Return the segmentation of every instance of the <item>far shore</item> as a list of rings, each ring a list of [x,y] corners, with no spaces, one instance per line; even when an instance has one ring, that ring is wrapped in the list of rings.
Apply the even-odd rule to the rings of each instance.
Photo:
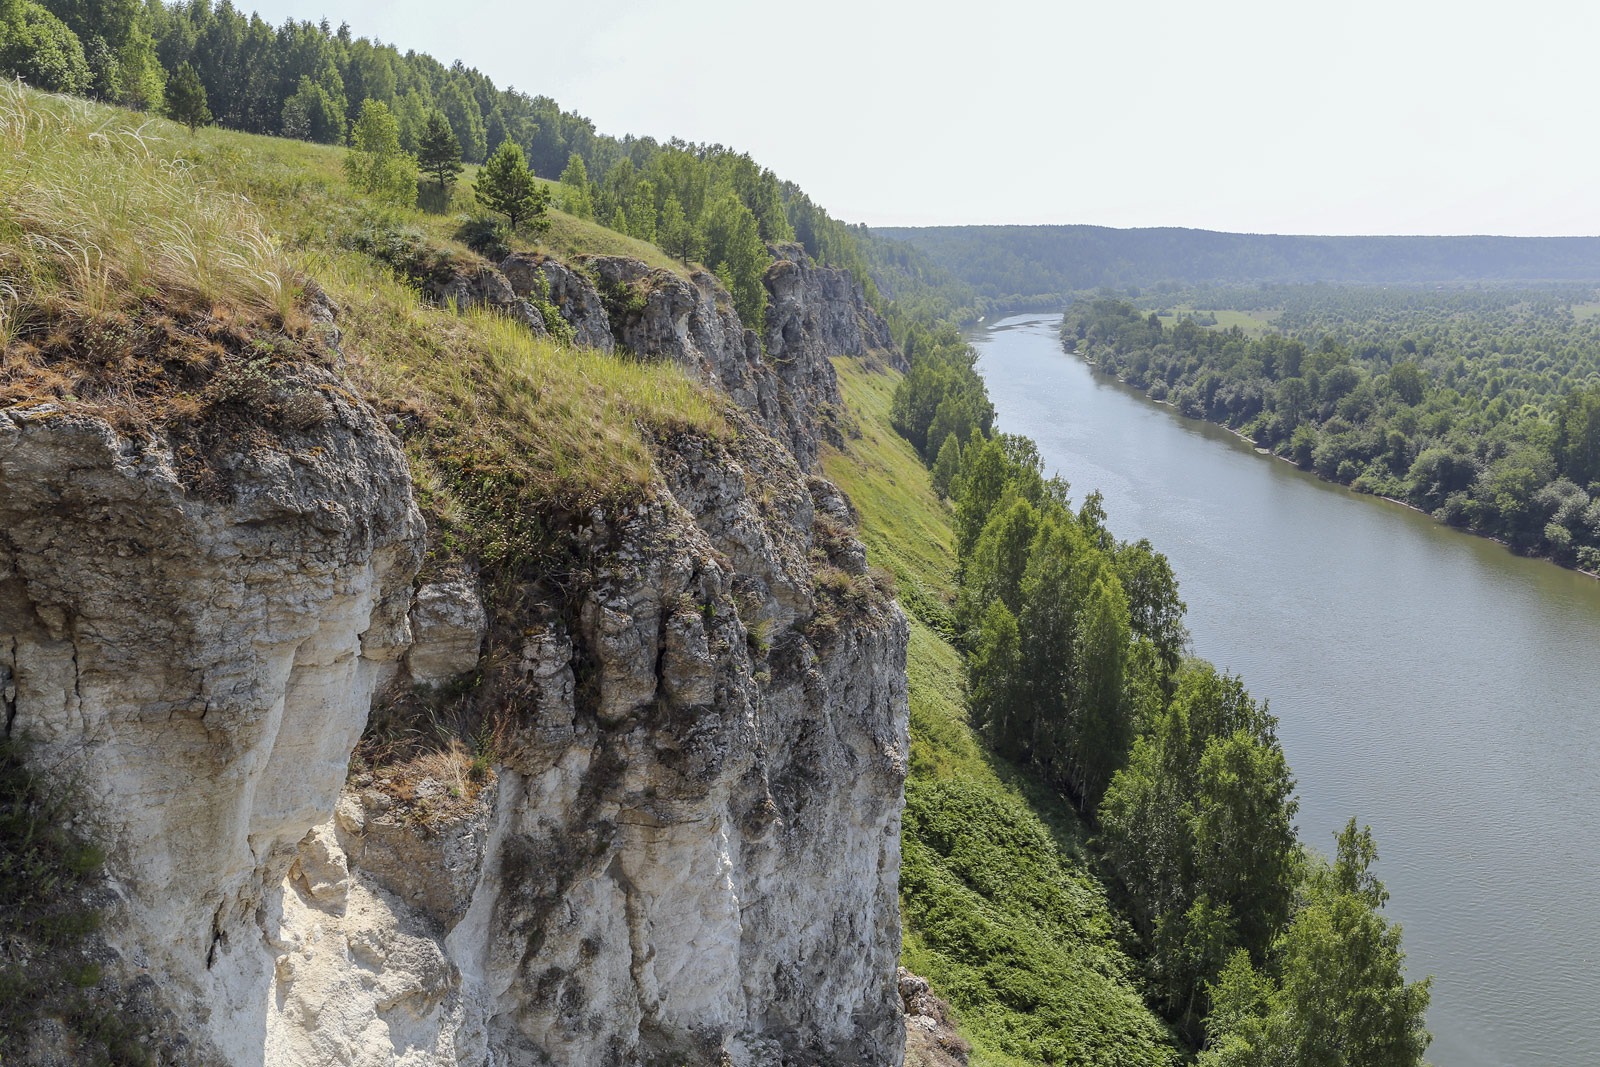
[[[1263,447],[1240,431],[1215,420],[1185,415],[1171,401],[1151,399],[1145,390],[1127,380],[1121,375],[1112,375],[1100,370],[1085,356],[1076,349],[1063,349],[1084,361],[1094,373],[1111,378],[1130,389],[1139,392],[1149,403],[1167,407],[1184,418],[1190,418],[1221,428],[1249,446],[1258,455],[1267,456],[1288,464],[1328,484],[1339,485],[1361,495],[1371,496],[1397,505],[1422,515],[1439,525],[1490,541],[1501,546],[1513,554],[1549,563],[1557,567],[1600,580],[1600,572],[1587,570],[1574,564],[1567,564],[1547,556],[1520,552],[1504,539],[1462,526],[1455,526],[1438,519],[1424,509],[1403,500],[1389,496],[1362,492],[1302,467],[1290,458]]]

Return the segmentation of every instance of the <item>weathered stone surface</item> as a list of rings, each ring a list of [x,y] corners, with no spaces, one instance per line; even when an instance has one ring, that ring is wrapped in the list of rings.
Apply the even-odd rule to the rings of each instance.
[[[898,970],[898,989],[905,1018],[906,1038],[905,1067],[965,1067],[971,1048],[960,1035],[949,1005],[931,994],[928,981],[900,966]]]
[[[454,269],[443,277],[430,277],[422,282],[422,290],[431,300],[460,312],[482,306],[512,317],[538,335],[544,335],[546,331],[542,316],[511,285],[503,274],[490,266]]]
[[[300,844],[297,857],[290,870],[291,879],[298,879],[305,892],[313,899],[325,906],[338,906],[344,904],[349,888],[349,873],[347,857],[330,826],[312,828]]]
[[[35,755],[44,766],[70,767],[86,797],[96,833],[112,846],[110,867],[124,906],[105,934],[129,965],[159,974],[164,993],[183,1017],[208,1020],[195,1040],[230,1064],[262,1063],[264,1010],[274,965],[252,916],[283,883],[298,842],[331,812],[376,687],[410,640],[407,611],[424,533],[402,454],[370,410],[328,390],[330,419],[304,434],[211,455],[215,483],[230,486],[222,500],[198,498],[181,485],[166,441],[126,439],[98,420],[19,409],[0,410],[0,657],[8,680],[10,731],[33,738]]]
[[[555,259],[536,253],[514,253],[501,262],[500,270],[517,296],[524,298],[532,297],[545,300],[554,305],[574,331],[574,342],[577,346],[612,351],[615,343],[603,301],[597,288],[584,274]]]
[[[389,779],[344,784],[348,758],[376,689],[391,681],[438,681],[476,666],[487,621],[470,580],[436,581],[410,595],[423,535],[399,448],[365,408],[335,399],[328,423],[279,447],[208,456],[233,488],[221,502],[186,493],[165,443],[124,441],[103,424],[41,410],[0,412],[0,691],[7,717],[86,772],[124,901],[107,936],[184,1027],[190,1062],[234,1065],[734,1064],[899,1064],[906,1031],[896,982],[900,816],[908,755],[905,618],[880,596],[841,606],[815,585],[814,556],[857,576],[866,568],[847,500],[811,469],[839,401],[830,356],[872,353],[880,339],[848,277],[810,264],[796,251],[768,277],[774,301],[766,344],[742,324],[710,274],[686,279],[630,261],[590,257],[585,269],[624,293],[615,341],[642,358],[674,360],[731,398],[736,432],[720,442],[678,435],[654,441],[658,475],[644,502],[621,513],[589,512],[575,536],[585,578],[495,626],[518,636],[482,663],[505,679],[492,773],[470,779],[461,754],[399,790]],[[495,278],[436,295],[491,303],[544,292],[591,347],[613,343],[604,301],[585,273],[537,256],[512,256]]]
[[[437,685],[476,667],[488,625],[488,619],[473,580],[464,576],[455,576],[424,584],[417,589],[410,612],[413,641],[405,656],[405,662],[412,680],[418,684]]]
[[[877,352],[902,370],[906,368],[894,345],[886,322],[867,303],[864,295],[847,271],[816,265],[798,244],[789,243],[771,246],[775,259],[763,279],[769,295],[764,338],[768,351],[784,364],[791,364],[808,376],[815,359],[844,354],[862,356]],[[790,387],[820,388],[830,402],[838,402],[837,389],[821,382],[811,383],[800,377]]]
[[[645,358],[674,362],[698,379],[725,392],[736,404],[762,416],[768,406],[774,411],[776,382],[762,363],[759,337],[742,325],[725,292],[711,274],[698,270],[687,280],[677,274],[624,257],[590,255],[579,257],[579,262],[599,279],[600,285],[625,298],[632,294],[638,310],[625,315],[612,325],[617,342]]]
[[[478,899],[454,939],[476,920],[487,933],[487,952],[472,964],[491,986],[525,990],[487,1020],[490,1046],[511,1063],[523,1057],[570,1063],[647,1061],[657,1056],[704,1064],[789,1062],[898,1063],[903,1032],[892,970],[897,956],[899,815],[906,758],[905,622],[897,611],[871,609],[818,640],[797,610],[769,629],[765,650],[752,640],[743,612],[767,619],[756,575],[742,573],[715,545],[729,538],[720,516],[743,517],[743,502],[726,486],[722,506],[693,516],[672,497],[612,526],[618,566],[594,589],[576,641],[594,662],[595,701],[543,707],[524,744],[504,770],[499,797],[502,832]],[[804,531],[787,522],[764,531],[775,545],[766,572],[781,575],[784,555],[804,557]],[[677,477],[690,486],[754,457],[713,454]],[[548,678],[564,671],[560,641],[546,641],[555,662],[529,657]]]
[[[672,360],[700,379],[721,389],[784,445],[804,470],[815,468],[821,439],[842,443],[843,408],[831,357],[876,355],[904,368],[884,322],[868,305],[847,271],[817,266],[797,243],[773,247],[778,259],[763,278],[769,295],[764,338],[745,328],[715,277],[701,270],[688,279],[625,257],[581,256],[578,261],[598,278],[601,288],[634,295],[633,310],[611,325],[617,342],[646,357]]]

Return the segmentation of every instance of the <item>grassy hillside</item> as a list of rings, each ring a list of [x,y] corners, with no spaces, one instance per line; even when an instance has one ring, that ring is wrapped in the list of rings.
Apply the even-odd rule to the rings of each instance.
[[[1027,775],[984,750],[967,721],[963,657],[945,638],[955,563],[947,509],[932,491],[926,470],[910,446],[889,425],[889,404],[899,375],[840,359],[837,365],[847,402],[860,422],[862,437],[824,458],[825,472],[847,492],[858,509],[870,561],[893,572],[912,624],[908,664],[911,699],[912,767],[908,782],[901,889],[905,926],[904,963],[930,980],[959,1013],[977,1065],[1072,1064],[1123,1066],[1177,1062],[1166,1026],[1147,1008],[1138,990],[1136,966],[1122,947],[1133,940],[1089,866],[1081,823],[1070,807]]]
[[[481,261],[453,236],[457,218],[373,205],[344,182],[340,149],[220,130],[189,131],[171,123],[78,100],[26,91],[13,83],[0,88],[0,255],[8,264],[0,300],[0,337],[8,357],[0,372],[0,403],[41,400],[108,417],[129,428],[163,428],[181,437],[213,430],[245,391],[266,401],[256,408],[281,424],[298,367],[335,359],[307,312],[311,292],[320,288],[339,309],[342,369],[381,412],[398,419],[417,483],[437,534],[435,553],[477,556],[490,566],[514,569],[545,547],[539,515],[636,498],[651,475],[644,433],[687,426],[715,436],[725,432],[721,400],[672,367],[562,347],[490,313],[457,314],[418,303],[416,293],[377,259],[354,250],[361,240],[409,242],[437,260],[469,269]],[[631,240],[581,220],[558,216],[551,232],[563,250],[638,251]],[[80,354],[114,337],[115,358],[84,360]]]
[[[466,268],[477,258],[453,237],[453,217],[373,206],[344,183],[338,149],[219,130],[189,131],[127,112],[24,90],[0,86],[0,248],[8,266],[0,296],[0,404],[43,402],[198,443],[215,434],[247,434],[256,446],[323,410],[325,386],[305,386],[307,365],[337,366],[400,429],[440,560],[469,555],[483,562],[487,580],[509,590],[550,543],[542,522],[553,511],[634,498],[650,475],[645,434],[683,426],[714,436],[725,432],[720,401],[673,369],[539,341],[501,318],[429,309],[387,266],[355,248],[360,239],[412,241]],[[910,667],[914,742],[903,883],[907,960],[962,1012],[980,1064],[1148,1064],[1175,1059],[1163,1026],[1144,1008],[1123,943],[1130,940],[1088,867],[1076,816],[1028,778],[984,753],[966,722],[961,658],[945,639],[953,562],[947,518],[910,446],[887,426],[894,376],[845,363],[839,369],[865,435],[826,466],[859,505],[873,561],[894,571],[913,619]],[[661,253],[590,223],[557,215],[546,245],[556,252],[624,251],[667,263]],[[337,353],[307,310],[319,289],[338,307],[342,336]]]

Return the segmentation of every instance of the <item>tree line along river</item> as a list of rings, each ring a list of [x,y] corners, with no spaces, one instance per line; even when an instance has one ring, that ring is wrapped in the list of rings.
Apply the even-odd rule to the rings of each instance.
[[[1055,315],[1007,318],[973,335],[1001,429],[1036,440],[1047,468],[1071,481],[1074,501],[1099,488],[1114,532],[1123,539],[1146,537],[1169,557],[1182,586],[1195,653],[1239,675],[1280,719],[1280,738],[1298,780],[1300,837],[1325,853],[1351,814],[1374,828],[1382,858],[1377,870],[1392,895],[1386,914],[1402,923],[1410,976],[1434,975],[1429,1061],[1440,1067],[1592,1064],[1600,1061],[1600,818],[1600,582],[1439,524],[1400,505],[1360,495],[1262,455],[1222,427],[1186,418],[1101,374],[1061,348]]]

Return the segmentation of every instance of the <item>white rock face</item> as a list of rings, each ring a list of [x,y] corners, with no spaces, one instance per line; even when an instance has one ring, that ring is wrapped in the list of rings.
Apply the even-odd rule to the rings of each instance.
[[[8,727],[35,737],[37,758],[77,770],[88,790],[122,901],[106,933],[127,974],[151,974],[187,1045],[178,1061],[246,1067],[365,1065],[898,1065],[905,1037],[897,985],[900,816],[908,755],[905,618],[871,586],[839,492],[806,470],[817,449],[812,416],[837,390],[815,325],[847,340],[861,310],[807,307],[840,284],[806,268],[781,274],[790,368],[776,376],[708,281],[680,293],[689,303],[628,335],[634,350],[654,330],[749,408],[726,443],[679,437],[656,442],[658,478],[646,502],[621,514],[589,514],[574,536],[591,579],[531,607],[517,641],[482,661],[507,696],[508,734],[482,792],[459,776],[413,782],[408,799],[376,782],[346,783],[348,761],[377,689],[393,680],[437,683],[478,666],[487,617],[470,580],[429,583],[411,595],[424,537],[401,451],[368,410],[329,393],[331,421],[293,440],[206,456],[226,491],[204,498],[181,478],[167,444],[124,440],[103,423],[41,411],[0,411],[0,697]],[[814,584],[818,553],[861,585],[846,601]]]
[[[866,610],[829,635],[774,628],[770,651],[758,654],[735,605],[763,612],[770,591],[760,578],[718,565],[717,529],[688,528],[680,508],[670,505],[627,523],[622,556],[623,570],[592,593],[578,639],[597,660],[595,714],[557,698],[539,707],[500,793],[504,828],[486,875],[493,898],[490,949],[480,968],[492,986],[506,989],[489,1024],[490,1046],[508,1062],[629,1063],[659,1058],[692,1063],[898,1063],[902,1035],[893,970],[898,957],[899,818],[907,756],[904,619],[893,608]],[[655,540],[669,522],[677,537]],[[726,471],[726,456],[704,464]]]
[[[179,1014],[210,1018],[204,1036],[230,1064],[263,1063],[262,1023],[274,962],[253,913],[281,884],[297,843],[333,808],[378,677],[407,646],[409,590],[424,536],[402,455],[368,410],[332,397],[335,417],[304,440],[215,459],[233,486],[228,500],[211,504],[184,490],[165,447],[124,440],[102,422],[19,410],[0,412],[0,662],[7,680],[9,729],[35,740],[37,758],[47,766],[69,767],[93,802],[127,915],[109,934],[130,964],[160,975]]]
[[[904,618],[890,605],[865,605],[832,629],[804,628],[817,607],[799,581],[814,507],[807,489],[832,486],[769,467],[757,481],[790,521],[755,520],[756,502],[736,485],[781,454],[771,442],[738,455],[690,447],[662,452],[669,484],[704,511],[699,521],[671,495],[592,535],[616,546],[611,575],[590,590],[573,633],[553,623],[526,637],[515,671],[527,696],[497,779],[466,811],[426,822],[376,788],[347,790],[331,823],[308,834],[267,936],[292,962],[278,964],[266,1042],[286,1063],[477,1063],[898,1064],[904,1032],[897,989],[899,822],[907,754]],[[304,1036],[316,1009],[362,1039],[344,1044]],[[762,650],[743,619],[785,618]],[[761,542],[763,566],[732,569],[731,555]],[[592,664],[589,695],[575,681],[579,662]],[[762,439],[753,427],[739,437],[749,447]]]
[[[426,685],[437,685],[476,667],[488,625],[487,616],[472,579],[457,576],[424,584],[416,591],[410,614],[413,643],[404,658],[412,681]]]

